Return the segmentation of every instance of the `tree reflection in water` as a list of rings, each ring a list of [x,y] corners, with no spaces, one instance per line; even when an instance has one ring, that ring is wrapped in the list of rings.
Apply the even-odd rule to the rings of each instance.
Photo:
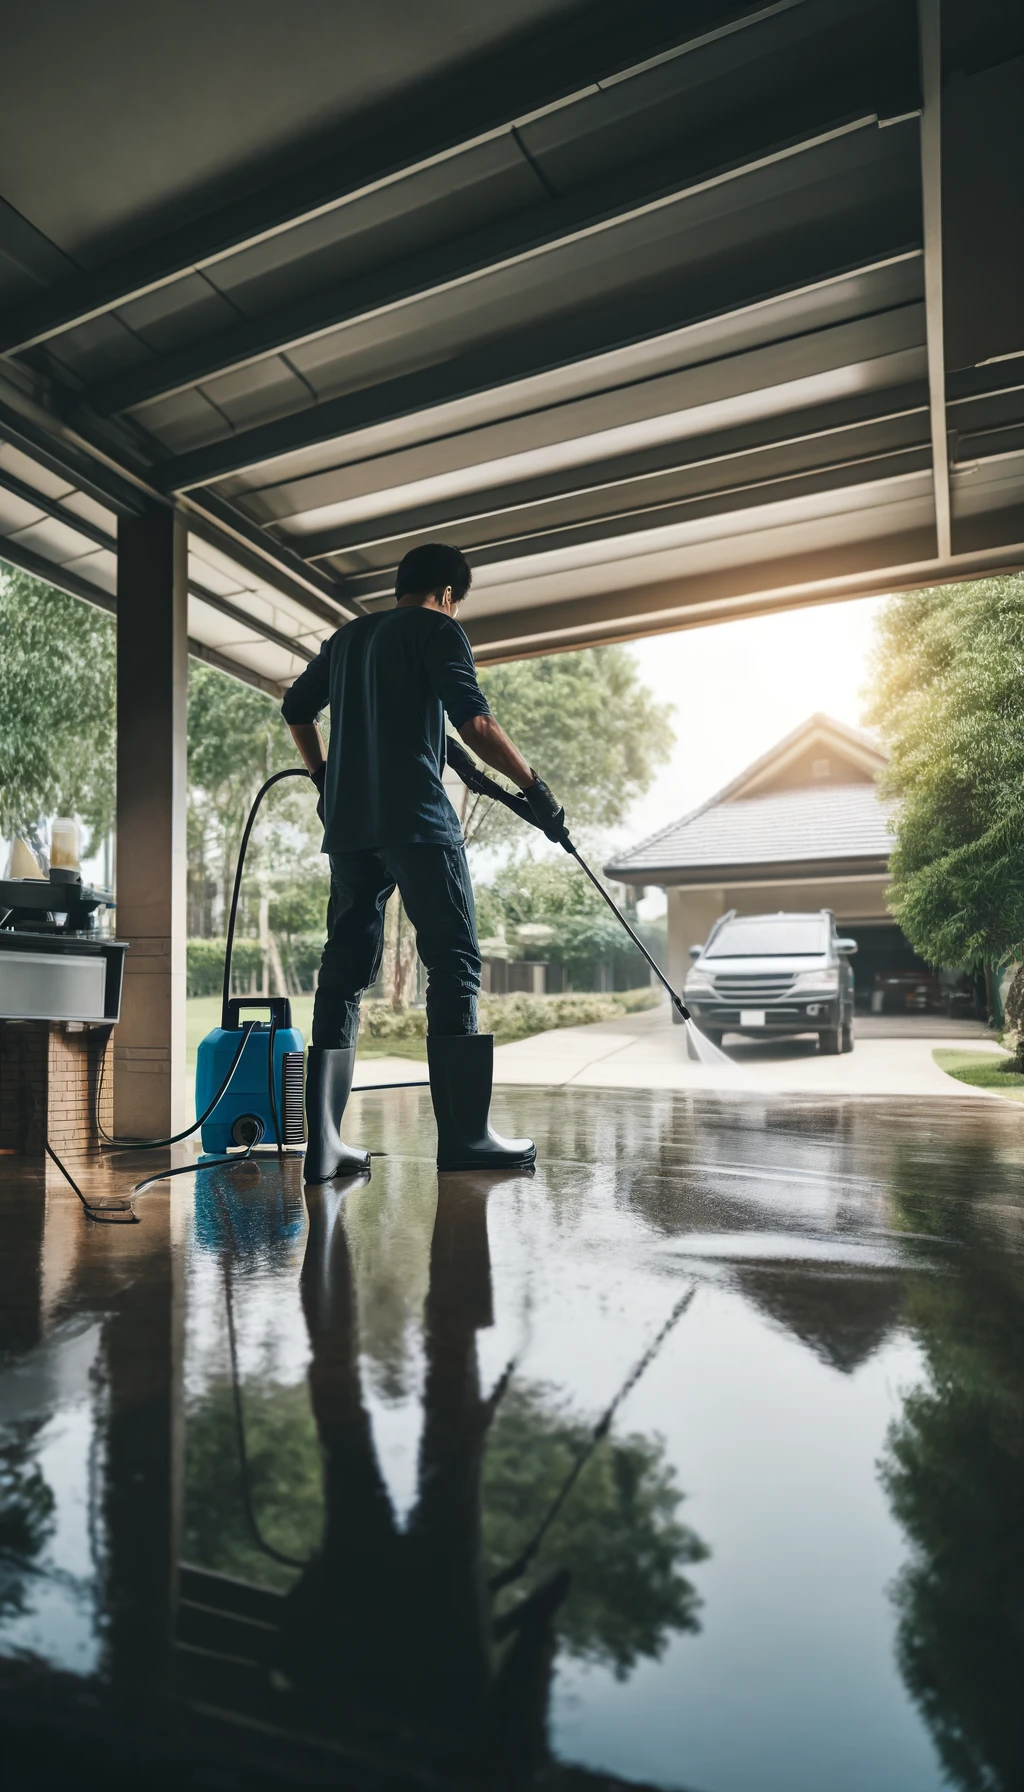
[[[1024,1783],[1024,1724],[1021,1719],[1021,1686],[1024,1679],[1024,1328],[1020,1322],[1024,1279],[1014,1225],[1019,1226],[1019,1193],[1007,1184],[1010,1167],[994,1151],[953,1151],[942,1180],[952,1177],[958,1200],[944,1201],[942,1188],[922,1181],[921,1167],[903,1166],[893,1180],[897,1211],[918,1234],[927,1230],[959,1246],[960,1273],[915,1275],[910,1282],[907,1319],[926,1356],[930,1383],[909,1393],[890,1433],[882,1473],[892,1506],[914,1550],[893,1591],[899,1615],[898,1659],[906,1684],[929,1724],[950,1782],[968,1792],[1017,1792]]]
[[[555,1620],[560,1641],[575,1657],[611,1665],[618,1679],[624,1679],[642,1657],[660,1658],[672,1632],[697,1631],[698,1596],[679,1568],[706,1559],[707,1547],[676,1516],[682,1497],[660,1441],[635,1434],[610,1439],[588,1465],[567,1504],[548,1532],[531,1570],[536,1579],[557,1563],[571,1571],[571,1589]],[[498,1571],[521,1550],[530,1519],[546,1511],[590,1440],[590,1429],[543,1387],[512,1385],[493,1425],[484,1471],[484,1533],[489,1575]]]
[[[26,1581],[51,1539],[56,1527],[56,1500],[37,1459],[38,1436],[44,1423],[40,1420],[25,1420],[4,1426],[0,1432],[0,1619],[26,1612]]]

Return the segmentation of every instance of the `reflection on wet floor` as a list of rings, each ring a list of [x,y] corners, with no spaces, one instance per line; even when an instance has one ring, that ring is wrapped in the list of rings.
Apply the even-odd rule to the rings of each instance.
[[[426,1094],[403,1091],[358,1097],[353,1118],[375,1157],[372,1180],[303,1193],[298,1159],[212,1168],[147,1193],[137,1228],[92,1227],[63,1185],[5,1159],[0,1171],[4,1242],[0,1270],[0,1717],[18,1784],[78,1783],[396,1787],[682,1787],[705,1792],[917,1792],[942,1786],[1012,1792],[1024,1782],[1019,1686],[1024,1659],[1024,1357],[1020,1114],[992,1103],[896,1103],[523,1089],[502,1092],[498,1122],[538,1138],[536,1176],[436,1176]],[[152,1168],[149,1157],[82,1174],[110,1191]]]

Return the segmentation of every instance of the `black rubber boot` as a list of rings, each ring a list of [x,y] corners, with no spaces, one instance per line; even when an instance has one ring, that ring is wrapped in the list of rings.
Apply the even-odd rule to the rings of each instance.
[[[345,1145],[340,1135],[340,1125],[351,1090],[355,1059],[355,1047],[332,1049],[310,1048],[307,1054],[305,1096],[308,1139],[303,1175],[304,1182],[317,1184],[330,1181],[339,1176],[350,1176],[370,1170],[369,1153]]]
[[[493,1077],[493,1034],[427,1037],[430,1086],[438,1133],[437,1168],[442,1171],[512,1168],[524,1168],[535,1164],[536,1147],[530,1138],[506,1139],[491,1130],[488,1119]]]

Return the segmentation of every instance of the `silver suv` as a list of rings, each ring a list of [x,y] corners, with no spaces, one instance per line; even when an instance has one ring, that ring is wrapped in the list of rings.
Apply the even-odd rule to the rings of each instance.
[[[833,911],[821,910],[815,913],[782,913],[741,917],[734,910],[717,920],[705,944],[689,948],[693,965],[685,981],[684,998],[695,1023],[708,1038],[719,1044],[725,1031],[758,1037],[817,1032],[822,1052],[836,1054],[853,1050],[854,978],[850,958],[857,949],[856,941],[838,937]]]

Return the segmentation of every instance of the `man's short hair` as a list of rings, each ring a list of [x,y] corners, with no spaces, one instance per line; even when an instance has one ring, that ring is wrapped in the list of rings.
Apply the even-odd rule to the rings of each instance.
[[[472,583],[472,572],[463,554],[456,547],[441,543],[427,543],[412,549],[403,557],[397,572],[395,590],[396,600],[408,594],[440,594],[447,586],[451,587],[454,602],[462,601]]]

